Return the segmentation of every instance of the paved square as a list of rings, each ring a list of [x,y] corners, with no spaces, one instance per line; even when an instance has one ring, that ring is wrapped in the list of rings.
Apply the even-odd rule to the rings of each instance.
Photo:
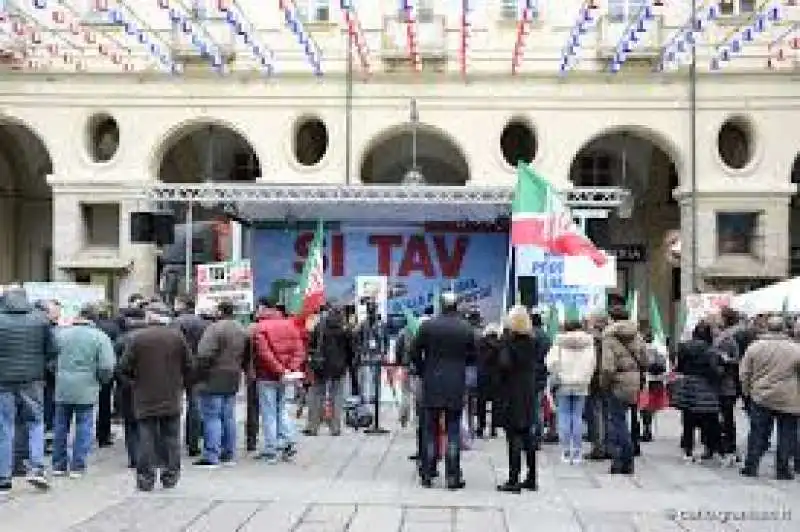
[[[736,469],[709,465],[685,465],[678,450],[678,415],[668,411],[658,417],[656,441],[644,445],[635,477],[608,476],[606,463],[585,463],[577,467],[560,463],[556,446],[546,445],[539,459],[540,492],[517,495],[496,493],[495,486],[507,473],[504,440],[481,441],[463,456],[467,488],[460,492],[418,488],[409,455],[414,450],[413,430],[396,430],[386,436],[370,436],[349,431],[337,439],[326,434],[300,440],[300,453],[294,464],[267,465],[243,454],[235,467],[209,471],[192,468],[187,458],[179,488],[147,494],[136,493],[131,472],[126,469],[121,440],[113,448],[96,451],[89,474],[81,480],[55,479],[52,491],[41,494],[19,481],[12,496],[0,506],[0,532],[99,532],[103,531],[190,532],[507,532],[568,532],[789,531],[800,530],[800,480],[785,483],[772,480],[774,455],[766,456],[760,479],[742,479]],[[742,517],[749,511],[777,514]],[[700,519],[695,512],[710,512]]]

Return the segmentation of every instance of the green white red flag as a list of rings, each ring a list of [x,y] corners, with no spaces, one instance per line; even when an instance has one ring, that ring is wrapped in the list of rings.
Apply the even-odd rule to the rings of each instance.
[[[569,210],[561,199],[557,191],[528,165],[520,164],[517,171],[517,183],[512,203],[511,222],[511,244],[515,246],[534,245],[554,255],[565,256],[583,256],[589,258],[598,266],[603,266],[608,259],[581,230],[574,221]]]
[[[296,314],[307,316],[318,312],[325,301],[324,286],[324,261],[323,257],[324,237],[324,223],[319,219],[311,244],[308,249],[308,253],[303,268],[300,281],[290,312]]]
[[[651,295],[649,305],[650,309],[649,314],[649,318],[652,335],[652,343],[659,353],[666,356],[668,352],[666,335],[663,326],[663,322],[656,297]]]

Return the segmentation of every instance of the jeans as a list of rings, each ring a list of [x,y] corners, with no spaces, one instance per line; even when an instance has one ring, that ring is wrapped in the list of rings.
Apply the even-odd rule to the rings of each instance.
[[[507,443],[507,447],[509,466],[509,484],[519,484],[522,466],[522,455],[525,454],[527,467],[528,467],[527,480],[532,483],[536,482],[537,475],[536,470],[536,450],[533,438],[533,434],[529,431],[520,431],[512,429],[506,429],[505,434]]]
[[[272,381],[258,381],[259,403],[260,412],[262,417],[262,426],[264,441],[264,455],[270,457],[274,456],[279,452],[295,444],[294,423],[289,414],[289,408],[287,400],[288,390],[288,384]]]
[[[199,395],[203,426],[203,458],[213,464],[217,464],[221,461],[232,461],[235,455],[236,439],[235,394],[209,394],[203,393]]]
[[[607,401],[605,395],[598,393],[588,396],[585,408],[587,411],[587,426],[593,454],[606,454],[608,446],[607,441],[608,436],[607,425]]]
[[[583,410],[586,397],[584,395],[570,394],[560,394],[556,397],[559,440],[563,451],[569,458],[580,457],[582,445]]]
[[[43,413],[44,431],[49,432],[54,430],[55,404],[54,396],[55,394],[55,377],[54,373],[47,371],[45,378],[43,392]]]
[[[87,465],[87,459],[92,447],[94,416],[94,405],[80,405],[61,403],[57,403],[55,409],[52,463],[54,471],[66,471],[81,472],[85,470]],[[70,457],[68,441],[73,418],[75,422],[75,430],[70,462]]]
[[[344,377],[330,379],[318,378],[311,386],[307,397],[308,405],[308,431],[316,433],[323,420],[325,409],[326,398],[330,398],[332,408],[331,417],[329,421],[330,429],[331,433],[338,434],[341,432],[344,407]]]
[[[761,459],[769,447],[769,439],[775,420],[777,422],[776,472],[781,473],[789,472],[789,460],[794,455],[797,444],[797,429],[798,423],[797,416],[789,414],[773,411],[755,403],[751,402],[749,410],[750,426],[747,442],[747,454],[745,460],[745,468],[757,472]]]
[[[185,444],[189,452],[193,454],[200,451],[200,442],[203,432],[203,425],[198,396],[190,388],[186,393],[185,436]]]
[[[627,420],[627,414],[630,407],[613,394],[609,394],[607,398],[607,412],[608,416],[607,423],[609,449],[612,456],[612,467],[623,467],[633,465],[634,456],[632,440]]]
[[[424,415],[425,430],[423,436],[425,444],[422,448],[421,473],[423,478],[430,479],[436,470],[436,441],[440,419],[444,415],[447,437],[447,444],[445,453],[446,473],[447,482],[451,483],[461,481],[460,454],[461,441],[460,443],[462,411],[434,408],[426,408]]]
[[[718,453],[720,440],[719,417],[718,413],[701,414],[684,411],[682,415],[683,428],[681,442],[686,456],[690,456],[693,454],[695,441],[695,433],[699,428],[701,435],[701,441],[705,445],[707,454]]]
[[[180,442],[180,416],[160,416],[140,419],[136,421],[138,439],[136,467],[137,487],[141,490],[149,491],[153,489],[155,482],[157,468],[161,468],[160,480],[163,486],[167,488],[175,487],[179,479],[181,463],[180,462],[181,451]]]
[[[43,382],[34,382],[24,384],[0,386],[0,484],[9,483],[12,477],[14,437],[16,423],[17,409],[21,410],[27,431],[29,467],[33,473],[41,473],[44,469],[44,435],[43,404]]]

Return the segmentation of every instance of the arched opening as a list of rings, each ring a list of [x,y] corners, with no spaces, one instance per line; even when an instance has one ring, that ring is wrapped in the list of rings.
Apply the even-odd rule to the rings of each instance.
[[[158,177],[162,182],[171,184],[228,183],[252,183],[261,176],[261,164],[253,146],[242,134],[225,125],[209,121],[180,128],[165,142],[158,165]],[[230,260],[234,244],[229,218],[238,216],[237,205],[205,202],[191,205],[192,230],[191,234],[192,262],[196,264]],[[163,247],[159,256],[158,267],[159,284],[165,296],[171,298],[184,290],[186,255],[186,222],[188,215],[189,203],[160,204],[160,209],[170,211],[174,214],[176,222],[173,243]]]
[[[791,182],[796,188],[791,204],[790,217],[790,275],[795,276],[800,276],[800,152],[795,157],[791,171]]]
[[[436,128],[425,125],[419,125],[414,132],[410,126],[392,132],[376,140],[368,149],[363,157],[360,172],[361,182],[365,184],[416,184],[457,186],[466,185],[470,178],[470,172],[467,160],[461,149],[447,134]]]
[[[47,148],[37,134],[24,125],[11,122],[0,122],[0,283],[50,280],[52,269],[52,195],[46,177],[53,173],[53,163]]]
[[[622,208],[608,211],[606,218],[598,217],[586,219],[586,233],[601,249],[605,249],[616,255],[618,272],[616,292],[623,297],[632,290],[638,290],[640,303],[645,305],[652,293],[657,299],[667,317],[671,316],[680,297],[680,267],[670,254],[674,244],[670,239],[680,227],[680,213],[677,203],[672,196],[673,190],[679,186],[677,165],[672,154],[667,152],[666,143],[660,143],[641,132],[622,130],[596,136],[582,148],[572,162],[569,178],[576,187],[619,187],[630,191],[629,202]],[[642,305],[639,316],[647,316],[647,307]]]

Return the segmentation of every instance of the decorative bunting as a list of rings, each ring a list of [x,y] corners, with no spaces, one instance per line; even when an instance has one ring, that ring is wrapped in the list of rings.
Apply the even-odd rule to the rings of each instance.
[[[579,12],[578,20],[574,24],[569,34],[568,40],[563,49],[559,63],[559,72],[564,75],[577,64],[580,58],[579,53],[582,44],[581,40],[596,23],[598,18],[597,13],[598,4],[596,0],[584,0],[583,4]]]
[[[694,44],[697,34],[705,31],[709,23],[717,19],[720,15],[719,0],[715,0],[700,7],[692,13],[684,25],[671,35],[662,49],[662,53],[658,65],[658,70],[662,71],[679,66],[684,61],[686,53]]]
[[[355,47],[359,57],[363,73],[367,76],[371,75],[370,54],[366,40],[366,36],[357,13],[355,5],[355,0],[341,0],[340,5],[343,15],[349,38]]]
[[[470,39],[472,31],[472,15],[474,11],[473,0],[461,0],[462,5],[460,34],[459,53],[460,68],[462,76],[466,76],[468,64],[468,54]]]
[[[537,14],[537,0],[518,0],[518,13],[517,28],[514,51],[512,57],[512,75],[516,75],[521,67],[523,59],[526,42],[526,38],[530,33],[530,27]]]
[[[247,19],[242,8],[238,4],[235,0],[217,0],[217,10],[223,15],[226,22],[234,33],[240,38],[251,53],[256,61],[268,76],[274,75],[275,56],[274,52],[268,47],[258,42],[254,25]],[[168,2],[168,0],[160,0],[163,2]]]
[[[29,16],[27,12],[19,8],[15,14],[30,21],[26,28],[16,27],[16,33],[20,36],[26,35],[36,50],[45,53],[50,59],[51,64],[56,61],[66,64],[75,65],[78,70],[83,70],[88,62],[84,59],[76,62],[76,57],[84,55],[83,44],[97,44],[97,35],[92,30],[83,26],[78,18],[72,12],[66,10],[71,9],[67,3],[50,0],[31,0],[30,5],[36,10],[45,14],[45,19],[50,19],[55,27],[48,26],[38,21],[39,17]],[[122,48],[111,39],[101,43],[100,53],[117,65],[122,65]],[[59,40],[61,44],[54,42],[49,42],[43,46],[43,32]],[[32,68],[41,68],[41,63],[35,58],[31,58],[28,62],[28,66]],[[74,42],[68,37],[68,33],[82,40],[82,44]],[[62,27],[69,32],[53,31]],[[14,21],[16,26],[25,26],[19,21]]]
[[[294,34],[302,48],[313,71],[316,76],[323,76],[321,61],[322,57],[322,53],[320,48],[309,33],[306,30],[302,22],[298,17],[297,8],[293,0],[279,0],[279,7],[283,12],[287,28]]]
[[[756,36],[762,34],[771,26],[782,20],[781,4],[776,0],[764,2],[759,6],[758,11],[751,16],[748,24],[730,33],[717,48],[710,61],[710,70],[721,70],[724,63],[729,62],[733,57],[741,52],[744,46],[754,41]]]
[[[167,13],[173,28],[178,29],[187,39],[195,50],[204,58],[209,61],[212,67],[217,73],[224,73],[225,66],[220,48],[210,39],[206,39],[195,30],[195,25],[190,16],[183,11],[190,11],[180,0],[175,2],[182,10],[177,7],[170,7],[171,2],[167,0],[157,0],[158,7]],[[156,44],[151,42],[144,43],[154,57],[158,58],[165,67],[169,67],[172,72],[176,73],[180,71],[181,66],[171,60],[165,51]],[[137,32],[141,30],[132,24],[131,31]],[[136,32],[137,36],[142,35]]]
[[[790,51],[793,51],[796,55],[800,49],[800,23],[795,23],[791,26],[782,32],[768,44],[768,48],[769,56],[767,60],[767,67],[771,69],[777,68],[779,64],[785,61]]]
[[[422,62],[419,50],[419,39],[417,19],[417,0],[401,0],[401,10],[404,14],[405,18],[408,51],[411,62],[414,69],[418,73],[422,71]]]
[[[651,23],[654,19],[656,6],[653,1],[649,1],[648,3],[642,6],[634,19],[627,25],[615,47],[615,51],[613,56],[609,63],[609,69],[611,73],[617,73],[627,59],[629,55],[641,41],[642,36],[646,33]]]

